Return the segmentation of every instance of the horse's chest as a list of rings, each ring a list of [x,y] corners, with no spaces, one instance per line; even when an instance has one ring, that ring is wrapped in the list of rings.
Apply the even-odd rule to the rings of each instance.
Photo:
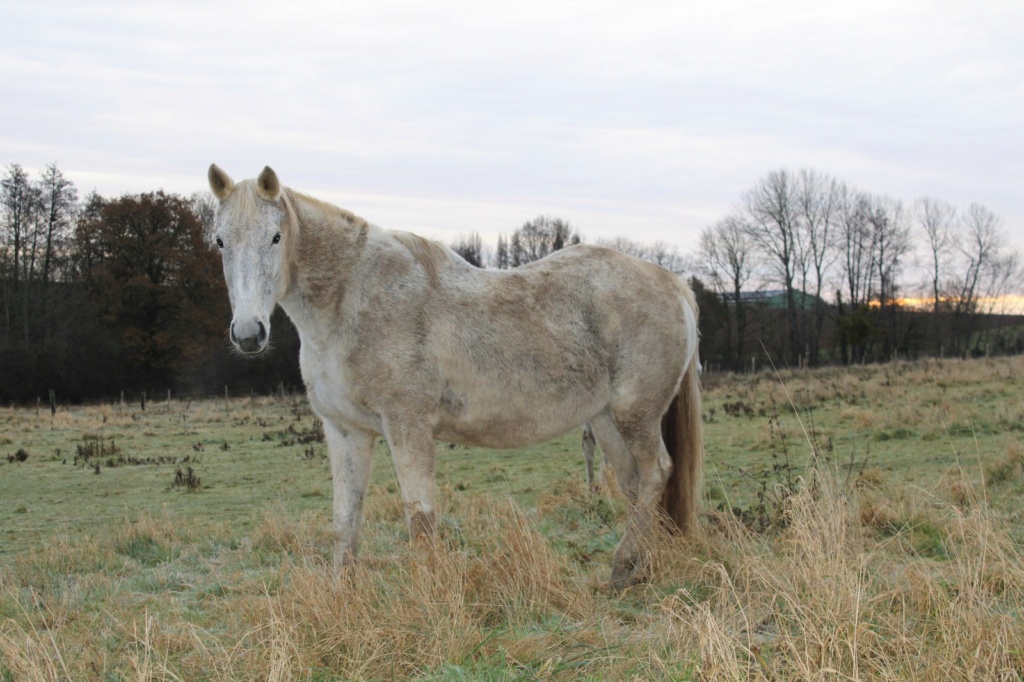
[[[378,415],[372,413],[359,398],[353,386],[348,365],[330,354],[320,355],[303,349],[300,353],[300,365],[311,405],[321,417],[342,425],[355,425],[375,431],[380,431],[380,420]]]

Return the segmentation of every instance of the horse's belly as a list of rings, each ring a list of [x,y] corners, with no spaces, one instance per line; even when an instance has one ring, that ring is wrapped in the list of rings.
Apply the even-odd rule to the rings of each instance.
[[[530,446],[559,436],[579,426],[593,415],[584,411],[570,410],[542,412],[507,410],[463,415],[455,418],[443,416],[435,430],[435,437],[439,440],[467,445],[500,449]]]

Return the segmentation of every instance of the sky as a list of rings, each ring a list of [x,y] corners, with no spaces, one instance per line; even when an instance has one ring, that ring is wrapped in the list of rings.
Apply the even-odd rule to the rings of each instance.
[[[0,165],[19,163],[33,173],[54,160],[80,189],[110,196],[161,189],[184,194],[206,189],[206,168],[214,161],[239,181],[270,165],[288,186],[343,206],[381,227],[408,230],[447,242],[476,230],[487,243],[541,214],[567,219],[590,241],[621,236],[642,242],[662,241],[692,254],[702,229],[725,216],[757,180],[773,169],[814,168],[860,188],[911,202],[928,195],[962,208],[979,201],[999,215],[1010,244],[1024,250],[1024,4],[1021,0],[748,2],[735,0],[446,2],[375,0],[371,2],[72,0],[0,0]]]

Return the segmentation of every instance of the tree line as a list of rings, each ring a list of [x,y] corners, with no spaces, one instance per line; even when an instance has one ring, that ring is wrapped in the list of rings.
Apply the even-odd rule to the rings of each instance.
[[[858,362],[903,356],[1023,351],[1024,320],[993,314],[1001,295],[1022,290],[1020,256],[1006,247],[999,217],[978,203],[959,210],[940,200],[926,197],[906,206],[899,200],[862,191],[820,172],[777,170],[767,174],[743,195],[730,214],[703,231],[697,252],[685,255],[664,242],[645,243],[621,237],[597,243],[650,261],[689,279],[699,299],[703,360],[715,367],[739,369],[765,360],[765,352],[781,365]],[[214,200],[205,192],[186,197],[159,191],[109,198],[93,192],[83,198],[54,162],[32,178],[18,163],[7,166],[0,184],[0,401],[32,401],[55,389],[64,401],[166,393],[209,394],[229,387],[236,392],[300,389],[297,332],[279,309],[272,320],[274,352],[256,362],[233,355],[225,338],[230,312],[219,259],[207,236],[214,212]],[[451,247],[476,267],[515,268],[584,240],[578,228],[559,218],[540,216],[497,238],[496,248],[490,252],[477,232],[457,239]],[[906,302],[911,292],[923,292],[927,305]]]
[[[180,196],[159,191],[108,198],[92,193],[80,199],[76,186],[52,163],[33,179],[18,163],[7,167],[0,184],[0,401],[32,401],[55,389],[60,400],[71,401],[126,395],[132,401],[148,391],[150,396],[163,396],[169,389],[176,393],[205,394],[229,385],[236,391],[302,386],[297,367],[297,336],[288,323],[275,318],[275,344],[281,351],[262,363],[250,363],[232,355],[224,339],[230,312],[219,259],[206,236],[206,224],[212,220],[213,206],[209,195]]]
[[[1008,248],[998,215],[977,202],[959,210],[941,199],[922,197],[908,205],[893,197],[868,192],[819,171],[782,169],[767,173],[745,192],[731,213],[702,232],[699,253],[701,273],[724,305],[718,307],[719,360],[730,366],[741,366],[749,356],[764,354],[749,325],[757,300],[751,290],[775,286],[781,296],[783,337],[774,339],[774,358],[786,364],[847,363],[903,356],[980,354],[986,352],[1021,352],[1023,322],[997,314],[1007,294],[1022,292],[1021,254]]]

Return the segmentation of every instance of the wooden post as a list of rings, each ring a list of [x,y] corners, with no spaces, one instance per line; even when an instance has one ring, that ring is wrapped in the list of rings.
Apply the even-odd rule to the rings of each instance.
[[[141,393],[141,411],[145,412],[146,406],[146,391],[143,390]]]
[[[49,395],[51,412],[51,416],[55,416],[56,410],[56,405],[55,390],[51,388],[49,391]]]
[[[228,403],[228,387],[229,386],[225,385],[224,390],[224,398],[225,412],[227,413],[229,412]]]

